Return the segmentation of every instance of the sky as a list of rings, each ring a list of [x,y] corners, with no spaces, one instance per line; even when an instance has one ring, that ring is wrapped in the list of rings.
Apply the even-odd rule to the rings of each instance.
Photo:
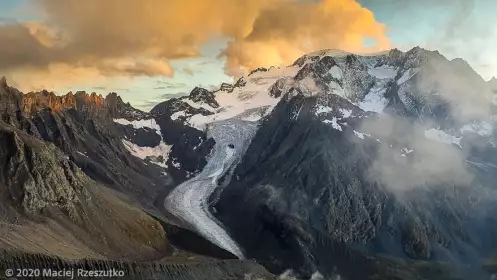
[[[497,24],[497,18],[491,12],[497,10],[497,1],[493,0],[104,0],[0,0],[0,75],[5,75],[10,83],[24,91],[37,90],[44,88],[63,94],[69,91],[83,90],[105,94],[114,91],[137,108],[148,110],[155,104],[174,96],[186,94],[196,86],[214,88],[222,82],[232,82],[251,69],[261,66],[266,67],[290,64],[302,54],[320,49],[335,48],[355,52],[369,52],[395,48],[406,50],[416,46],[439,51],[449,59],[460,57],[467,60],[486,81],[497,74],[497,50]]]

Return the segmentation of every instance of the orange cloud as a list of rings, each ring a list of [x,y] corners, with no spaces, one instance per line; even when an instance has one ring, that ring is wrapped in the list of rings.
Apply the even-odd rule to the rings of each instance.
[[[24,77],[42,72],[45,79],[50,72],[50,80],[65,80],[64,71],[55,71],[50,69],[73,68],[88,74],[80,77],[109,76],[172,76],[169,60],[190,57],[199,55],[201,46],[213,37],[227,37],[232,39],[223,53],[227,59],[227,72],[233,75],[261,66],[288,64],[304,53],[324,48],[338,48],[350,51],[364,51],[363,40],[366,36],[377,41],[376,48],[383,49],[389,46],[385,33],[385,26],[375,20],[372,12],[362,7],[354,0],[324,0],[320,1],[300,0],[135,0],[33,0],[43,14],[44,22],[0,26],[0,41],[10,43],[0,45],[0,72],[17,73],[25,72]]]
[[[354,52],[365,52],[383,50],[390,47],[390,43],[386,35],[386,26],[376,21],[373,13],[354,0],[321,0],[323,1],[277,2],[273,5],[262,10],[254,20],[250,34],[243,38],[237,39],[230,43],[225,53],[228,59],[228,72],[235,74],[240,70],[246,71],[260,66],[269,66],[289,63],[305,53],[323,49],[339,49]],[[374,40],[377,45],[367,48],[363,46],[366,38]]]

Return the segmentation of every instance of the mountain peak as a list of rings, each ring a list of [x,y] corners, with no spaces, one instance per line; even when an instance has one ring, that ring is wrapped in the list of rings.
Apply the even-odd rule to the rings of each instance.
[[[195,87],[191,92],[189,96],[189,99],[197,103],[205,103],[212,107],[213,108],[218,108],[219,106],[218,102],[216,101],[214,93],[213,93],[206,89],[199,87]]]
[[[8,87],[7,80],[5,76],[2,76],[0,79],[0,88],[4,88]]]

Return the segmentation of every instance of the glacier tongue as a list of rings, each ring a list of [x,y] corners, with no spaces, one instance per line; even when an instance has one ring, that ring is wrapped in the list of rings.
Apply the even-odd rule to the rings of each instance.
[[[209,212],[208,205],[208,200],[210,196],[218,187],[218,179],[225,174],[232,167],[240,161],[256,131],[257,126],[255,122],[250,122],[239,120],[232,119],[224,121],[216,122],[209,125],[208,136],[213,138],[216,142],[212,155],[209,159],[207,164],[201,173],[178,186],[169,194],[164,203],[166,209],[184,223],[186,227],[196,232],[208,240],[220,247],[232,253],[242,260],[244,257],[243,252],[236,242],[231,238],[217,219]]]

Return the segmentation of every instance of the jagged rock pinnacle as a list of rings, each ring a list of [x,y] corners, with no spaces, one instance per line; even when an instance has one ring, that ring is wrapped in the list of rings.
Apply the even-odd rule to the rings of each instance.
[[[0,79],[0,88],[4,88],[8,87],[7,80],[5,76],[2,76]]]

